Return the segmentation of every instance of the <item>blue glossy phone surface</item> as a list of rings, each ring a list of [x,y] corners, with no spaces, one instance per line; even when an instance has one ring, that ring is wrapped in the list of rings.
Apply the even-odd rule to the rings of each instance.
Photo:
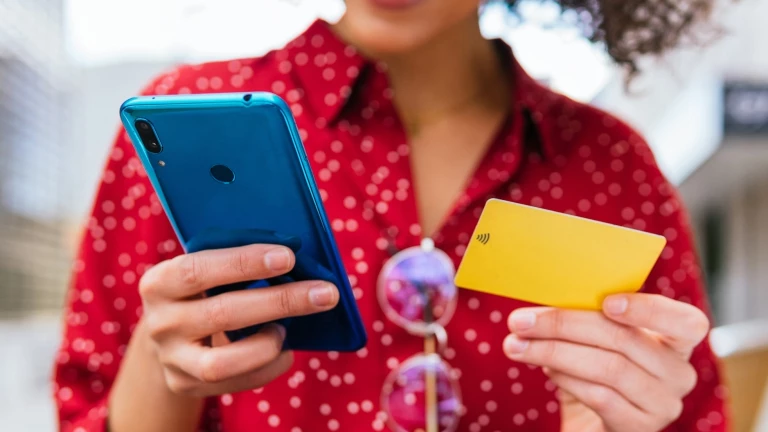
[[[295,123],[286,104],[278,97],[269,93],[242,93],[129,98],[121,107],[121,119],[181,242],[187,252],[257,243],[278,243],[292,248],[297,254],[297,268],[284,277],[211,289],[207,294],[214,295],[237,289],[255,288],[297,280],[324,279],[337,285],[340,292],[340,304],[331,311],[280,321],[287,329],[285,349],[353,351],[365,345],[366,335],[347,276],[345,272]],[[147,152],[134,125],[138,119],[149,121],[163,149],[160,153]],[[220,164],[234,172],[234,181],[225,183],[214,178],[211,168]],[[256,332],[259,326],[228,333],[231,339],[240,339]]]

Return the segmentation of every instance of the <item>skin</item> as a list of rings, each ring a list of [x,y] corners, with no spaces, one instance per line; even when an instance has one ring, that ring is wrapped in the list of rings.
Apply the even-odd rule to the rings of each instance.
[[[160,263],[145,273],[139,286],[145,312],[134,331],[109,399],[110,431],[194,431],[200,418],[203,397],[261,387],[291,368],[292,353],[279,351],[285,331],[272,326],[246,340],[229,344],[221,332],[290,316],[302,315],[330,309],[338,302],[338,290],[324,283],[308,282],[201,298],[207,288],[235,282],[268,278],[289,271],[295,262],[290,250],[272,245],[254,245],[240,248],[198,252]],[[478,23],[478,0],[422,0],[412,7],[394,9],[377,6],[373,0],[347,0],[347,11],[334,30],[368,56],[386,62],[396,104],[411,145],[411,161],[422,229],[424,235],[436,233],[480,160],[510,107],[508,80],[488,42],[482,38]],[[563,431],[658,430],[679,416],[682,398],[695,385],[695,373],[687,361],[693,347],[707,334],[708,320],[698,309],[666,298],[638,294],[621,297],[627,303],[623,313],[616,313],[614,299],[607,299],[603,312],[580,312],[538,308],[517,310],[509,317],[510,333],[502,348],[511,359],[541,366],[561,388]]]
[[[703,340],[709,329],[708,319],[701,311],[693,306],[658,295],[646,294],[609,296],[604,302],[602,311],[595,312],[541,308],[521,308],[509,315],[508,323],[511,333],[505,340],[503,347],[508,358],[543,367],[545,372],[560,389],[563,406],[563,431],[645,431],[662,429],[679,417],[682,409],[682,398],[694,388],[697,380],[696,372],[688,361],[694,348]]]
[[[161,263],[146,272],[139,283],[144,313],[131,339],[110,397],[110,430],[114,432],[125,431],[196,431],[204,397],[262,387],[289,369],[293,360],[292,353],[280,351],[285,334],[284,329],[278,326],[271,326],[248,338],[234,343],[228,343],[223,332],[291,316],[297,316],[329,310],[338,303],[339,295],[335,287],[325,282],[308,281],[261,289],[228,293],[205,299],[201,294],[208,288],[243,281],[270,278],[290,271],[296,260],[289,248],[269,245],[252,245],[238,248],[206,251],[185,255]]]
[[[482,37],[479,26],[478,1],[456,0],[424,0],[416,6],[399,11],[378,8],[369,0],[351,0],[346,2],[348,11],[335,28],[344,39],[353,43],[369,56],[385,62],[401,121],[405,125],[411,147],[410,157],[422,233],[427,236],[436,232],[448,214],[491,143],[498,128],[506,116],[510,103],[507,75],[490,43]]]

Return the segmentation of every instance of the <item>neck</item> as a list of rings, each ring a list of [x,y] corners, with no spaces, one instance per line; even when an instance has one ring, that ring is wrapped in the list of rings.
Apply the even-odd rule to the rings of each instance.
[[[508,103],[508,80],[492,43],[482,36],[476,14],[450,28],[428,42],[408,51],[373,56],[387,65],[389,78],[395,97],[394,101],[405,125],[416,125],[436,120],[432,117],[443,117],[471,107],[480,107],[493,110],[506,110]]]

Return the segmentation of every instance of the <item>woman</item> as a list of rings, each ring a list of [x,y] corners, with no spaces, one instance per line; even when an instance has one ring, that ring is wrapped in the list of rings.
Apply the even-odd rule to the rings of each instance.
[[[330,309],[339,300],[335,287],[307,282],[203,300],[198,293],[230,281],[260,279],[289,270],[294,258],[285,248],[261,245],[184,256],[126,136],[121,135],[114,145],[82,247],[69,300],[66,334],[56,368],[56,393],[63,430],[166,431],[216,430],[347,431],[382,430],[399,424],[410,430],[508,431],[512,430],[585,431],[726,430],[723,395],[714,358],[704,338],[707,332],[706,303],[686,216],[674,189],[662,176],[646,143],[627,126],[609,115],[546,90],[523,72],[503,43],[482,39],[478,24],[478,0],[348,0],[346,14],[334,27],[319,21],[286,47],[259,58],[181,67],[157,79],[146,88],[146,95],[267,90],[286,98],[297,120],[370,337],[367,347],[355,353],[278,352],[285,330],[275,326],[234,345],[222,338],[221,330]],[[641,294],[609,297],[600,313],[533,308],[518,302],[467,291],[460,292],[454,316],[439,339],[442,353],[463,393],[462,407],[449,406],[456,398],[441,369],[425,375],[439,381],[440,414],[410,418],[409,406],[426,406],[397,386],[409,385],[403,362],[424,348],[412,325],[377,300],[377,277],[400,263],[393,252],[415,246],[427,237],[457,265],[484,203],[491,196],[665,235],[669,243]],[[592,20],[595,40],[604,42],[615,60],[632,71],[636,57],[670,48],[706,14],[707,2],[690,0],[679,4],[625,3],[602,9],[608,3],[562,2]],[[392,369],[404,379],[386,381]]]

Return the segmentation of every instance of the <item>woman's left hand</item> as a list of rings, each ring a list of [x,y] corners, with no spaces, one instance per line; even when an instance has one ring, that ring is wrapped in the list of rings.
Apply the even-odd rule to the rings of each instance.
[[[697,374],[689,362],[692,351],[708,333],[709,321],[703,312],[691,305],[653,294],[613,295],[605,300],[602,312],[541,308],[520,308],[509,315],[508,323],[511,333],[504,341],[504,351],[510,359],[543,367],[545,372],[561,391],[563,431],[577,430],[592,431],[658,431],[676,420],[682,412],[682,398],[696,386]]]

